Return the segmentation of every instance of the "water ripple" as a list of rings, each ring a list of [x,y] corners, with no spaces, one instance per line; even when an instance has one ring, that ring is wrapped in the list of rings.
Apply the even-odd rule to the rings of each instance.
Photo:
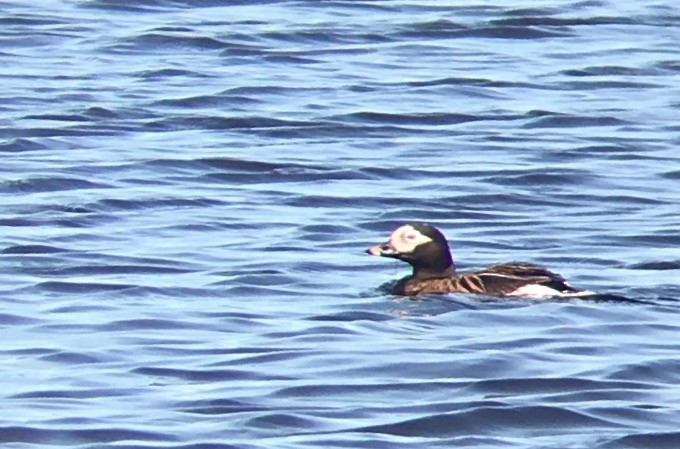
[[[678,332],[678,142],[678,14],[672,2],[479,3],[343,1],[263,1],[226,4],[214,0],[54,2],[3,2],[0,36],[1,128],[0,294],[5,417],[0,418],[0,441],[14,447],[60,446],[142,448],[446,448],[450,447],[559,448],[676,447],[680,396],[676,339]],[[539,300],[429,294],[415,300],[391,295],[390,286],[409,271],[402,262],[368,257],[364,251],[405,221],[432,221],[447,233],[460,271],[506,261],[540,262],[565,275],[573,285],[597,291],[591,299]]]

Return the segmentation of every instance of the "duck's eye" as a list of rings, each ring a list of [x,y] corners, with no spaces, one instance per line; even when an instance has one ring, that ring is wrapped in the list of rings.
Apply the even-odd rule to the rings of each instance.
[[[405,240],[406,240],[411,242],[417,240],[418,236],[418,234],[414,233],[409,233],[404,236]]]

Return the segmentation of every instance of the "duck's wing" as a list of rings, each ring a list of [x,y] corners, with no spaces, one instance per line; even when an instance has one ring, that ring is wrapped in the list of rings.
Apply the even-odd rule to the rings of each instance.
[[[549,270],[543,266],[527,263],[517,263],[513,262],[494,265],[486,268],[477,273],[482,273],[497,274],[511,276],[531,278],[545,278],[560,282],[564,282],[565,280],[562,276]]]
[[[575,293],[579,291],[568,285],[562,276],[538,265],[523,263],[505,263],[492,266],[480,271],[463,275],[460,279],[468,277],[482,284],[485,293],[495,295],[532,295],[529,288],[533,287],[539,296],[549,295],[553,290],[555,294]]]
[[[404,278],[397,283],[394,288],[394,294],[413,296],[419,294],[438,293],[466,293],[483,294],[497,296],[520,296],[539,297],[562,296],[589,296],[593,292],[580,291],[568,285],[562,276],[538,265],[523,263],[505,263],[492,266],[477,272],[466,273],[456,277],[450,277],[420,280],[411,278]]]
[[[496,266],[489,269],[463,274],[461,276],[440,278],[420,279],[406,278],[397,283],[394,290],[396,294],[409,295],[436,293],[444,294],[449,293],[463,293],[484,294],[501,296],[510,295],[520,288],[530,284],[549,281],[548,277],[540,275],[529,275],[529,273],[512,272],[509,267],[501,266]]]

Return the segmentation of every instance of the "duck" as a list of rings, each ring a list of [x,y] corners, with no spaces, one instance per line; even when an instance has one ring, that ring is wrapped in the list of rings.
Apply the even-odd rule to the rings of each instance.
[[[592,296],[594,292],[572,288],[562,276],[540,265],[518,262],[495,264],[479,271],[457,274],[447,239],[439,229],[429,224],[410,223],[398,227],[390,236],[386,242],[376,245],[366,250],[369,255],[397,259],[408,263],[413,269],[412,274],[398,281],[391,290],[394,295],[415,296],[422,294],[441,294],[462,293],[504,297],[526,297],[539,298]]]

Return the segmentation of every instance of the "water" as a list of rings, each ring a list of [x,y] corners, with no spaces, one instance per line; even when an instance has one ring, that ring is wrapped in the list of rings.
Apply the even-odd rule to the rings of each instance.
[[[0,275],[3,377],[0,440],[4,447],[243,448],[677,448],[680,435],[679,282],[680,125],[680,12],[674,2],[610,2],[268,1],[228,7],[212,0],[178,1],[45,0],[33,2],[3,2],[0,23],[1,94],[0,141]],[[379,286],[406,274],[400,263],[365,256],[363,251],[408,220],[433,222],[449,235],[459,269],[470,269],[513,259],[541,263],[565,275],[573,285],[602,293],[599,301],[508,301],[466,296],[431,296],[417,302],[388,295]]]

